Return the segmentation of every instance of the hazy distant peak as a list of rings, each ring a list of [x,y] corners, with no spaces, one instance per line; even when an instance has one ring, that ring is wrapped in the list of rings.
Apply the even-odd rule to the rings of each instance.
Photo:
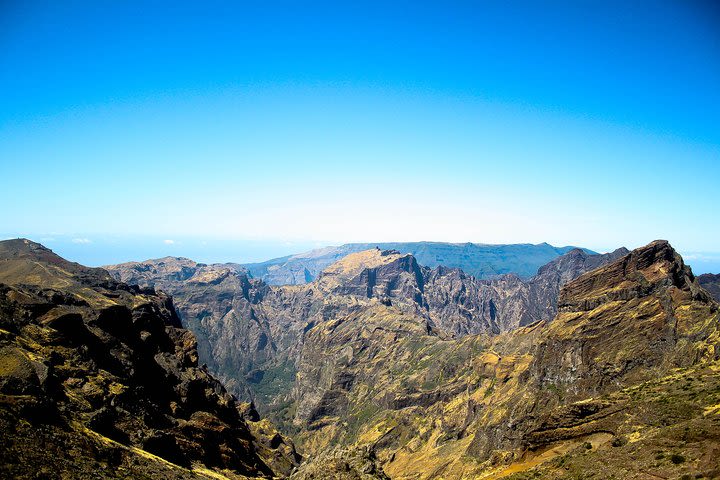
[[[461,269],[468,274],[481,279],[492,278],[511,273],[527,279],[537,274],[539,267],[577,247],[555,247],[547,243],[533,244],[510,244],[452,243],[423,241],[421,242],[390,242],[345,244],[335,247],[325,247],[294,255],[273,259],[263,262],[243,265],[253,277],[261,279],[267,283],[275,285],[308,283],[318,277],[324,269],[349,254],[376,248],[383,250],[396,250],[402,253],[413,255],[419,264],[432,268],[440,266]],[[596,253],[586,249],[582,249],[587,255]]]

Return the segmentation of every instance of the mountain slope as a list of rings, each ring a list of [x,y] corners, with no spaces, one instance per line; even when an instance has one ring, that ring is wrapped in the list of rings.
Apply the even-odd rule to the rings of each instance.
[[[422,267],[412,255],[376,249],[350,254],[329,267],[312,283],[278,288],[249,277],[238,269],[187,263],[166,265],[151,276],[156,286],[174,287],[185,323],[192,324],[216,367],[256,397],[284,425],[309,460],[290,475],[293,478],[372,479],[509,478],[714,478],[720,472],[720,308],[665,240],[628,252],[623,250],[602,257],[571,251],[542,268],[534,278],[525,282],[512,274],[491,280],[479,280],[457,269]],[[67,273],[67,277],[85,279],[68,283],[62,273],[74,267],[50,262],[24,262],[22,268],[9,267],[7,271],[23,271],[25,279],[53,271],[52,283],[95,305],[110,298],[95,276],[105,271]],[[252,441],[250,452],[269,467],[271,459],[290,470],[289,443]],[[252,410],[241,409],[250,438],[256,438]],[[118,266],[113,275],[135,275],[144,265]],[[174,275],[184,267],[192,269],[191,276],[179,281]],[[15,348],[28,348],[35,338],[17,340]],[[176,435],[171,422],[166,433]]]
[[[329,320],[313,327],[305,340],[295,392],[297,417],[302,433],[296,437],[307,452],[323,451],[334,446],[354,445],[372,450],[390,478],[473,478],[482,474],[503,475],[532,467],[588,442],[599,450],[608,449],[613,438],[622,443],[625,434],[649,444],[674,435],[671,427],[690,420],[702,428],[691,446],[676,441],[668,447],[698,459],[698,465],[718,446],[712,429],[718,419],[702,411],[715,412],[720,352],[717,303],[702,289],[667,242],[654,242],[567,284],[561,292],[560,313],[554,318],[496,336],[472,335],[457,339],[442,339],[423,331],[424,319],[379,303],[342,319]],[[708,383],[697,386],[697,396],[683,418],[664,406],[695,372],[703,371]],[[688,471],[689,465],[666,465],[668,471]],[[648,394],[641,399],[633,386]],[[660,385],[651,382],[666,376]]]
[[[524,281],[515,275],[506,275],[490,280],[479,280],[457,269],[442,267],[432,269],[421,266],[410,254],[373,249],[348,255],[328,268],[313,282],[305,285],[276,287],[251,278],[241,271],[222,265],[207,266],[184,259],[164,259],[106,267],[117,278],[124,281],[139,280],[172,293],[183,323],[198,337],[200,358],[235,393],[248,400],[253,399],[263,413],[273,412],[274,419],[285,424],[292,420],[281,413],[291,399],[288,392],[292,389],[306,334],[314,325],[329,319],[337,319],[379,303],[393,306],[396,310],[421,317],[425,330],[439,337],[457,337],[480,333],[496,334],[555,315],[558,291],[564,282],[590,269],[613,260],[626,253],[625,248],[606,255],[590,255],[579,249],[572,250],[543,267],[530,281]]]
[[[718,301],[720,301],[720,274],[702,274],[697,277],[698,283],[704,288]]]
[[[375,248],[386,250],[394,250],[414,256],[419,264],[432,268],[440,266],[462,269],[466,273],[480,279],[490,278],[505,274],[513,273],[523,278],[529,278],[537,273],[538,268],[570,250],[574,247],[554,247],[546,243],[536,245],[524,244],[495,245],[467,243],[459,244],[436,242],[413,242],[407,243],[391,242],[389,243],[365,243],[347,244],[336,247],[326,247],[295,255],[269,260],[265,262],[243,265],[254,278],[258,278],[272,285],[301,284],[311,282],[328,266],[350,254]],[[586,249],[586,253],[594,253]]]
[[[281,437],[247,405],[238,404],[206,370],[198,367],[195,337],[182,327],[170,299],[166,295],[116,282],[103,269],[91,269],[66,261],[38,244],[25,240],[0,241],[0,426],[3,432],[0,453],[3,460],[0,470],[6,478],[34,478],[38,471],[46,478],[94,476],[125,478],[153,477],[186,478],[225,475],[232,477],[271,477],[278,473],[288,474],[298,462],[293,446]]]

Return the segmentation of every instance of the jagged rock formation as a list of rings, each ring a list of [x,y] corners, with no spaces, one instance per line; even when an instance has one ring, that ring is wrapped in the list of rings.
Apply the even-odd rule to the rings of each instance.
[[[136,477],[190,478],[225,474],[233,478],[266,477],[289,473],[300,461],[292,445],[265,421],[261,421],[250,405],[241,405],[203,368],[199,368],[195,337],[181,326],[170,299],[165,294],[115,281],[105,270],[88,268],[66,261],[38,244],[25,240],[0,241],[0,428],[3,432],[0,444],[0,475],[5,478]]]
[[[264,262],[243,265],[254,278],[262,279],[266,283],[272,285],[288,285],[310,283],[327,267],[348,255],[375,248],[386,250],[396,250],[402,253],[414,255],[419,264],[433,268],[441,266],[461,269],[466,273],[480,279],[492,278],[501,275],[513,273],[523,278],[529,278],[537,273],[538,268],[573,249],[575,247],[555,247],[545,243],[536,245],[528,244],[493,245],[468,243],[458,244],[438,242],[393,242],[389,243],[365,243],[347,244],[336,247],[326,247],[299,254],[274,259]],[[584,250],[590,254],[594,252]]]
[[[444,339],[424,332],[425,318],[378,302],[349,316],[320,323],[308,332],[296,382],[297,420],[304,426],[298,439],[307,451],[322,451],[330,445],[359,445],[372,449],[390,478],[469,478],[485,473],[503,475],[526,469],[586,443],[601,452],[623,442],[623,434],[651,445],[666,442],[664,448],[680,448],[671,442],[677,425],[690,426],[690,420],[702,428],[685,452],[695,456],[692,465],[666,465],[668,472],[720,472],[706,460],[717,447],[719,418],[702,412],[715,412],[719,394],[709,385],[698,385],[698,397],[679,397],[674,393],[693,372],[702,372],[709,384],[717,384],[720,366],[719,306],[700,286],[667,242],[655,242],[566,284],[561,293],[560,311],[553,321],[546,320],[496,336],[471,335],[458,339]],[[680,417],[668,410],[663,400],[665,390],[689,409]],[[623,466],[635,474],[640,474],[631,464]]]
[[[698,283],[704,288],[718,301],[720,301],[720,274],[702,274],[697,277]]]
[[[232,267],[197,264],[186,259],[165,259],[107,267],[116,278],[126,282],[139,281],[144,286],[155,286],[171,293],[185,325],[198,336],[200,359],[234,392],[247,400],[254,399],[262,413],[272,412],[273,419],[284,424],[293,421],[284,410],[293,400],[290,394],[300,360],[305,336],[314,325],[330,319],[341,319],[352,313],[380,303],[423,319],[425,331],[444,338],[483,333],[495,334],[555,316],[559,288],[567,280],[628,253],[624,248],[607,255],[591,255],[575,248],[541,268],[537,275],[528,281],[511,274],[490,280],[479,280],[458,269],[439,267],[432,269],[420,265],[412,255],[374,249],[348,255],[329,267],[313,283],[297,286],[271,287]]]
[[[142,270],[155,285],[176,295],[184,321],[196,331],[212,364],[255,397],[291,432],[309,460],[292,474],[294,478],[574,478],[593,475],[611,478],[678,477],[710,478],[719,475],[720,432],[720,308],[666,241],[657,241],[635,251],[593,256],[575,249],[544,267],[529,282],[512,275],[481,281],[456,269],[422,267],[412,255],[375,249],[348,255],[306,285],[271,287],[231,266],[207,266],[162,258],[163,265]],[[133,372],[107,368],[93,347],[78,352],[96,362],[53,363],[92,379],[86,384],[62,381],[65,397],[53,400],[106,440],[118,433],[88,415],[98,409],[80,402],[82,389],[102,391],[103,404],[126,445],[159,449],[143,432],[158,432],[185,448],[200,436],[184,437],[189,402],[209,402],[208,415],[226,424],[233,438],[247,439],[238,451],[225,436],[209,437],[235,454],[218,457],[228,463],[254,453],[258,463],[242,464],[253,475],[290,471],[294,465],[291,446],[247,404],[234,409],[237,414],[214,408],[214,394],[223,399],[222,389],[205,388],[198,401],[190,387],[175,391],[189,370],[209,379],[193,362],[170,369],[189,349],[151,350],[142,365],[157,363],[172,387],[154,385],[178,404],[168,411],[144,383],[134,384]],[[18,393],[18,379],[43,378],[44,369],[31,363],[47,353],[35,346],[47,341],[46,320],[79,308],[83,326],[100,339],[119,336],[100,320],[112,302],[128,307],[131,320],[149,303],[173,316],[163,295],[95,277],[106,273],[64,263],[47,281],[45,271],[54,269],[53,260],[7,263],[0,269],[31,284],[41,277],[45,290],[34,292],[14,283],[7,301],[23,329],[18,333],[0,325],[31,364],[9,361],[0,390]],[[22,423],[12,418],[33,418],[17,399],[2,411],[3,431],[22,431]],[[123,458],[103,461],[139,474],[163,476],[157,462],[134,463]],[[155,345],[156,331],[130,328],[124,335]],[[118,347],[108,339],[109,356],[128,359],[122,338]],[[114,268],[116,276],[140,275],[135,264]],[[179,449],[186,458],[207,458],[207,451]],[[81,455],[88,450],[73,432],[67,437]],[[51,310],[33,310],[52,297]],[[171,470],[177,478],[200,471]],[[181,331],[168,319],[167,335]],[[220,469],[216,454],[208,465]],[[13,433],[10,445],[22,444]],[[143,395],[122,396],[139,389]],[[165,423],[151,423],[157,414]]]
[[[352,447],[350,448],[335,448],[320,453],[314,461],[303,465],[291,476],[291,480],[322,480],[326,479],[341,480],[389,480],[389,478],[380,467],[373,450],[366,447]]]

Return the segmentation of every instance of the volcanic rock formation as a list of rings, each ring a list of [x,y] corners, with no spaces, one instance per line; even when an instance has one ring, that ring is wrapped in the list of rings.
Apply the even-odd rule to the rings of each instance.
[[[211,470],[226,471],[230,476],[269,477],[290,472],[300,460],[291,443],[258,418],[251,405],[240,404],[203,368],[199,367],[195,337],[181,326],[170,298],[160,292],[117,282],[105,271],[67,262],[39,244],[20,239],[0,242],[0,427],[2,431],[0,475],[6,478],[75,478],[95,476],[126,478],[156,476],[166,478],[193,478]]]

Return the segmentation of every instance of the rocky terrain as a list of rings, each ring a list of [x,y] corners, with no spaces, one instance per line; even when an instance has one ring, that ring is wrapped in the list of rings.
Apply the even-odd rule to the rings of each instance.
[[[296,385],[296,418],[303,426],[296,438],[307,452],[325,451],[337,444],[369,449],[391,478],[494,478],[534,469],[530,476],[620,478],[647,478],[649,470],[664,478],[716,478],[720,473],[718,458],[720,345],[718,305],[698,283],[667,242],[655,242],[568,283],[561,291],[558,316],[498,335],[469,335],[459,339],[446,339],[424,333],[425,319],[380,303],[344,318],[319,323],[308,332]]]
[[[481,280],[455,268],[422,266],[413,255],[375,248],[343,256],[306,285],[270,286],[234,265],[204,265],[176,257],[119,265],[107,272],[66,262],[35,243],[0,243],[2,365],[0,392],[3,431],[2,458],[22,459],[3,463],[5,476],[29,476],[28,464],[39,465],[50,477],[77,470],[101,477],[281,476],[295,479],[574,478],[720,478],[720,307],[667,242],[658,240],[642,248],[596,256],[575,248],[547,263],[529,280],[512,274]],[[76,452],[70,461],[41,459],[37,446],[60,443]],[[216,374],[233,391],[259,405],[237,403],[207,371]],[[193,336],[180,327],[180,321],[198,337],[197,350]],[[164,290],[172,294],[180,316],[175,311]],[[263,415],[280,425],[281,435]]]
[[[698,283],[710,293],[711,293],[716,300],[720,301],[720,274],[702,274],[697,277]]]
[[[241,265],[255,278],[261,279],[266,283],[272,285],[287,285],[308,283],[314,280],[324,269],[347,255],[375,248],[386,250],[396,250],[402,253],[414,255],[419,264],[433,268],[440,266],[458,268],[479,279],[485,279],[511,273],[526,279],[535,275],[539,268],[559,256],[573,249],[575,247],[555,247],[545,243],[536,245],[523,244],[496,245],[468,243],[459,244],[436,242],[393,242],[389,243],[363,243],[347,244],[335,247],[326,247],[299,254],[269,260],[265,262]],[[594,253],[586,249],[586,253]]]
[[[280,435],[266,420],[261,420],[251,405],[238,403],[204,368],[199,367],[195,337],[182,327],[170,299],[160,292],[116,282],[103,269],[91,269],[66,261],[40,245],[26,240],[0,241],[0,460],[0,475],[4,478],[265,478],[289,474],[301,460],[291,443]]]
[[[285,408],[292,402],[291,394],[307,333],[316,324],[331,319],[339,319],[379,303],[423,319],[423,332],[442,338],[455,338],[478,333],[498,334],[555,315],[559,289],[566,281],[628,253],[624,248],[607,255],[590,255],[579,249],[573,249],[542,267],[536,276],[526,281],[513,273],[489,280],[479,280],[458,269],[443,267],[429,268],[420,265],[412,255],[386,250],[372,249],[348,255],[329,267],[312,283],[294,286],[270,286],[229,265],[203,265],[184,259],[167,258],[106,267],[116,278],[124,282],[157,287],[172,294],[183,322],[198,337],[200,358],[235,394],[248,401],[253,399],[262,413],[270,414],[274,420],[285,426],[293,422]]]

